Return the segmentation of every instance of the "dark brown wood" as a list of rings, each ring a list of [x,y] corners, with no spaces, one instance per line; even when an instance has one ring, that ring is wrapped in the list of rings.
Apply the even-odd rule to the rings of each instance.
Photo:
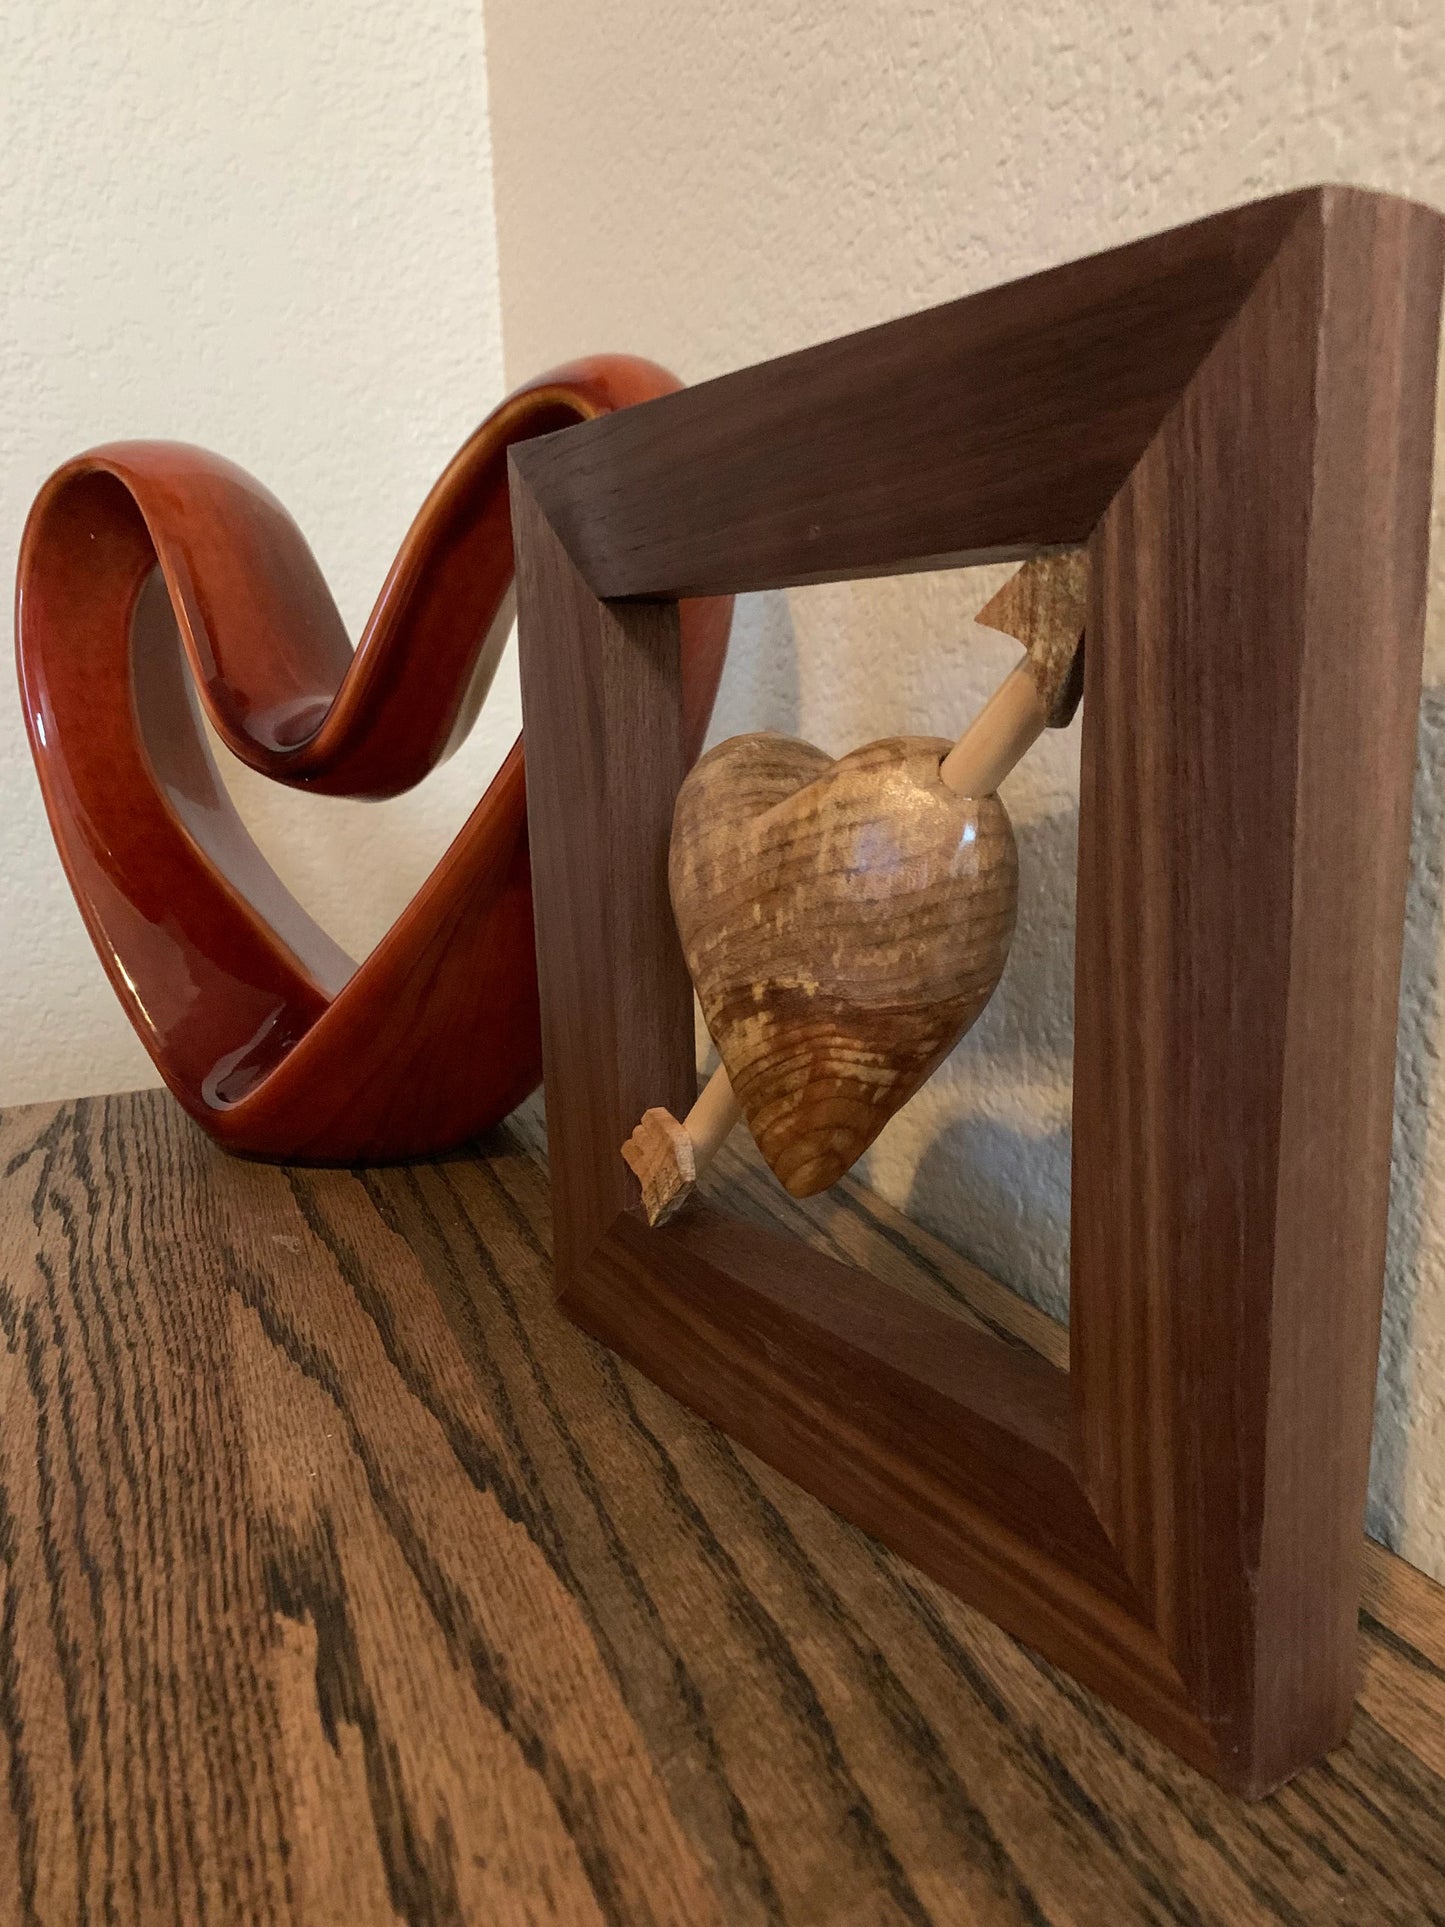
[[[1332,1745],[1348,1720],[1389,1157],[1391,1068],[1421,637],[1443,223],[1425,208],[1352,189],[1295,194],[690,391],[621,419],[545,438],[514,454],[524,706],[538,786],[530,798],[562,1297],[574,1316],[741,1439],[1060,1660],[1233,1788],[1256,1796]],[[691,1098],[691,1024],[671,919],[657,907],[676,785],[677,691],[655,673],[656,604],[600,601],[860,574],[1090,538],[1075,1071],[1074,1354],[1068,1384],[1019,1372],[1001,1339],[950,1347],[929,1329],[912,1345],[869,1278],[706,1214],[647,1231],[616,1148],[650,1105],[683,1115]],[[577,762],[606,773],[574,794],[562,779]],[[647,665],[651,705],[627,684],[629,661]]]
[[[1208,1735],[1195,1716],[1172,1662],[1138,1610],[1133,1588],[1080,1488],[1071,1445],[1067,1376],[987,1332],[968,1329],[871,1277],[784,1237],[698,1207],[652,1234],[632,1216],[620,1217],[563,1303],[577,1321],[780,1469],[802,1468],[808,1489],[1011,1629],[1020,1630],[1084,1681],[1097,1685],[1206,1771],[1215,1763]]]
[[[1229,325],[1294,224],[1319,203],[1309,189],[1219,216],[702,384],[611,420],[541,438],[521,464],[540,505],[587,583],[599,597],[678,596],[723,588],[753,589],[986,561],[1084,541],[1210,349]]]
[[[1367,1473],[1386,1217],[1398,982],[1418,701],[1438,310],[1432,278],[1410,273],[1416,246],[1437,246],[1434,219],[1402,203],[1345,195],[1296,226],[1108,511],[1094,538],[1082,786],[1074,1080],[1073,1357],[1090,1495],[1227,1758],[1265,1785],[1345,1730],[1354,1689],[1360,1510]]]
[[[513,1137],[499,1133],[476,1155],[369,1173],[276,1168],[228,1160],[159,1093],[10,1112],[0,1120],[0,1913],[5,1922],[441,1922],[678,1927],[1110,1927],[1419,1924],[1445,1915],[1445,1593],[1376,1547],[1369,1551],[1362,1702],[1346,1745],[1266,1802],[1247,1810],[973,1611],[597,1348],[553,1309],[546,1175]],[[708,1183],[719,1204],[878,1273],[932,1319],[1006,1339],[1025,1372],[1024,1337],[1063,1364],[1068,1336],[850,1182],[801,1211],[730,1148]]]
[[[575,645],[544,661],[531,651],[522,665],[527,702],[555,725],[528,775],[529,792],[554,826],[576,817],[578,834],[565,831],[551,846],[555,889],[536,926],[539,969],[557,991],[543,1006],[543,1048],[587,1081],[556,1114],[559,1177],[567,1192],[560,1216],[563,1266],[580,1264],[635,1190],[617,1150],[650,1102],[686,1112],[694,1089],[690,981],[676,944],[658,944],[650,934],[670,921],[666,844],[640,842],[636,826],[669,814],[684,771],[677,615],[674,606],[607,607],[595,601],[515,474],[512,500],[520,600],[525,597],[530,623]],[[595,1133],[600,1118],[615,1120],[605,1147]]]

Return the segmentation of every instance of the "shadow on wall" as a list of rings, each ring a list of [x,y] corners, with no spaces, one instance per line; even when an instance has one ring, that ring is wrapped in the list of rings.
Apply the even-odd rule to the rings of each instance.
[[[742,733],[769,730],[791,736],[801,733],[801,713],[798,646],[787,595],[780,591],[747,594],[737,598],[727,661],[706,740],[707,748]]]
[[[1440,1316],[1422,1316],[1422,1299],[1445,1303],[1445,1259],[1436,1228],[1445,1223],[1445,1163],[1440,1138],[1441,1077],[1439,968],[1445,905],[1442,853],[1445,849],[1445,687],[1435,682],[1421,696],[1396,1067],[1389,1228],[1368,1522],[1370,1533],[1408,1556],[1423,1556],[1410,1542],[1410,1518],[1439,1516],[1445,1501],[1445,1355],[1423,1355],[1418,1333],[1442,1331]]]
[[[911,1217],[1055,1317],[1068,1317],[1074,919],[1078,824],[1077,803],[1013,811],[1020,866],[1019,918],[1007,970],[983,1017],[904,1115],[910,1135],[933,1126],[914,1166],[905,1208]],[[872,1158],[882,1163],[889,1150],[881,1141]]]

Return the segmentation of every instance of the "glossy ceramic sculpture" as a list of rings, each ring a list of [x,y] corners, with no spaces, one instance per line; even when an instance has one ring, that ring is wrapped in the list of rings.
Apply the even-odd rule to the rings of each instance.
[[[416,784],[467,732],[485,696],[510,625],[513,556],[505,464],[508,444],[655,397],[678,386],[660,367],[626,357],[602,357],[571,364],[517,391],[485,421],[441,476],[409,531],[354,655],[332,598],[299,529],[265,489],[225,460],[186,445],[138,442],[103,446],[63,466],[40,491],[23,536],[17,590],[17,652],[25,714],[52,829],[81,911],[115,990],[171,1091],[214,1137],[237,1152],[293,1160],[369,1162],[426,1154],[466,1140],[510,1111],[540,1081],[541,1051],[521,740],[446,854],[378,948],[357,968],[286,891],[235,813],[206,742],[201,709],[229,750],[269,778],[315,793],[384,799]],[[707,724],[726,645],[730,600],[690,603],[682,620],[685,729],[694,754]]]

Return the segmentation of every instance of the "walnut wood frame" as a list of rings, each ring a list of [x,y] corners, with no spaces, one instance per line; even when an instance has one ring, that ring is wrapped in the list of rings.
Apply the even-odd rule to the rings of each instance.
[[[568,1312],[669,1390],[1142,1721],[1208,1774],[1256,1796],[1338,1741],[1350,1716],[1387,1199],[1395,1028],[1423,622],[1443,224],[1429,209],[1333,187],[1253,205],[513,448],[512,465],[528,786],[560,1292]],[[1068,1373],[800,1244],[700,1205],[650,1231],[618,1148],[647,1105],[685,1113],[695,1092],[691,990],[668,910],[665,851],[683,760],[675,598],[971,562],[1086,541],[1091,549],[1077,916],[1071,1363]]]

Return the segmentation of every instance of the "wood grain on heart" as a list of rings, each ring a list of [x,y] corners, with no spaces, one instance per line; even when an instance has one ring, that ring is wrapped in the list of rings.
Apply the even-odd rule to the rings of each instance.
[[[670,885],[679,934],[703,1012],[753,1136],[782,1184],[800,1197],[836,1182],[981,1013],[1003,970],[1014,926],[1018,864],[1011,827],[997,796],[960,797],[938,778],[948,741],[930,738],[885,738],[835,760],[806,743],[774,735],[746,735],[721,744],[699,762],[679,791],[671,844]]]

